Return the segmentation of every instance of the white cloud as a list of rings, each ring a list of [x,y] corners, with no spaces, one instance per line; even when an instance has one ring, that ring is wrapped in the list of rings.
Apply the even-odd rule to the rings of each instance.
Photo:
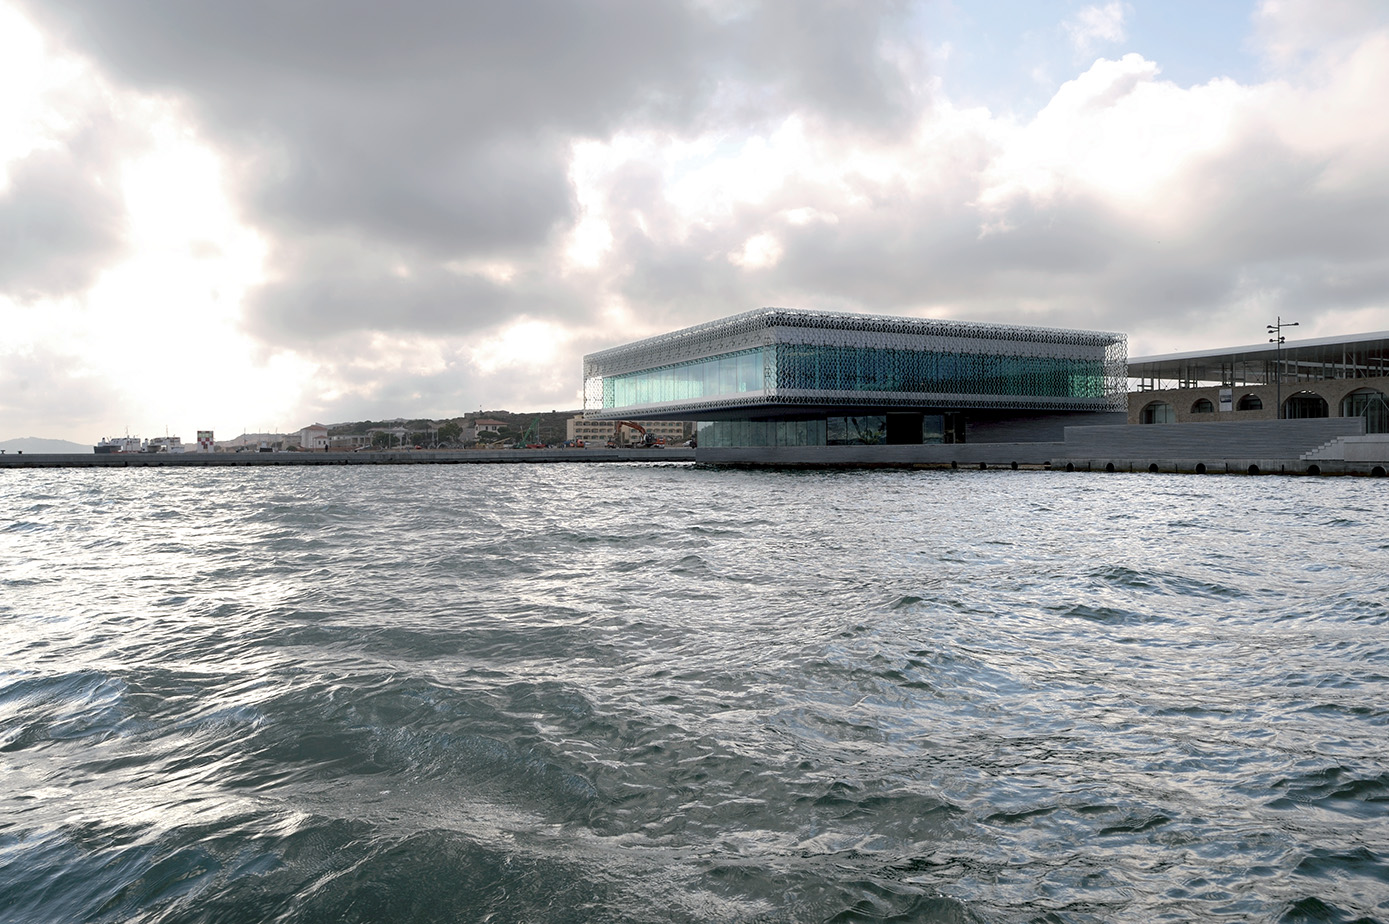
[[[1064,196],[1093,196],[1137,220],[1163,222],[1163,215],[1185,200],[1173,191],[1187,188],[1175,179],[1190,165],[1202,163],[1232,143],[1240,121],[1252,115],[1263,122],[1263,92],[1222,80],[1188,90],[1157,80],[1158,65],[1132,53],[1118,61],[1101,59],[1082,75],[1062,86],[1047,106],[1029,124],[1006,131],[997,155],[983,172],[979,201],[988,215],[1005,210],[1022,195],[1040,203]]]
[[[72,59],[55,56],[46,47],[41,33],[14,9],[0,4],[0,193],[5,190],[9,182],[7,164],[27,155],[37,148],[58,146],[61,136],[71,129],[72,116],[60,97],[80,89],[80,81],[87,76],[79,63]]]
[[[1102,6],[1094,5],[1083,8],[1073,17],[1065,22],[1063,26],[1077,54],[1084,56],[1092,53],[1094,49],[1102,45],[1122,43],[1127,38],[1124,22],[1128,6],[1119,0],[1114,0]]]
[[[1333,60],[1345,56],[1368,34],[1383,28],[1385,12],[1384,0],[1260,0],[1253,18],[1260,52],[1276,67],[1282,68],[1325,60]]]
[[[571,336],[567,329],[558,324],[521,317],[479,340],[467,350],[473,366],[482,374],[491,375],[503,370],[523,370],[530,374],[541,373],[552,368],[563,354],[563,348]]]
[[[729,254],[729,261],[745,269],[761,269],[775,266],[783,254],[783,249],[779,241],[772,234],[760,233],[748,238],[741,250]]]

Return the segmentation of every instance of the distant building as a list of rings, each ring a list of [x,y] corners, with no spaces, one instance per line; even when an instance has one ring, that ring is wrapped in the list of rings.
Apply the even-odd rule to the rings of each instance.
[[[477,433],[487,432],[491,432],[495,433],[510,426],[507,422],[493,419],[479,418],[471,422],[471,425]]]
[[[371,436],[366,434],[343,434],[329,436],[327,446],[330,451],[354,451],[371,445]]]
[[[577,415],[566,420],[566,438],[570,441],[580,440],[588,444],[604,445],[614,439],[625,444],[640,442],[640,432],[626,426],[620,427],[614,420],[599,420]],[[693,434],[693,423],[689,421],[642,420],[633,421],[654,437],[662,439],[669,445],[680,444],[690,439]]]
[[[328,448],[329,442],[328,427],[316,423],[300,430],[298,434],[300,448],[308,450],[323,450]]]
[[[388,435],[390,439],[388,445],[403,446],[408,438],[409,432],[406,428],[397,426],[389,428],[372,428],[368,429],[367,434],[368,441],[374,445],[376,434],[384,434]]]

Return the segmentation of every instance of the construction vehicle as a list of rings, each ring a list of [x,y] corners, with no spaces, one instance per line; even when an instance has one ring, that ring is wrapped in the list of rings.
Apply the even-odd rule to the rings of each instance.
[[[529,426],[518,439],[515,444],[517,447],[530,448],[544,448],[543,443],[540,442],[538,432],[540,417],[534,418]]]
[[[636,442],[631,444],[631,448],[648,448],[654,445],[655,439],[653,435],[647,432],[646,428],[637,423],[629,421],[616,421],[613,436],[608,443],[608,448],[623,448],[622,427],[626,426],[636,431],[640,434]]]

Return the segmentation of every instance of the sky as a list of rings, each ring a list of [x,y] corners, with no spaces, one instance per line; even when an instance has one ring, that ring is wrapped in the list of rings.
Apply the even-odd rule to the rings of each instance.
[[[766,305],[1126,332],[1130,356],[1258,343],[1276,318],[1299,322],[1290,339],[1389,330],[1389,4],[1379,0],[513,0],[238,0],[0,0],[0,439],[34,436],[90,443],[103,436],[292,431],[311,423],[581,407],[583,354]]]

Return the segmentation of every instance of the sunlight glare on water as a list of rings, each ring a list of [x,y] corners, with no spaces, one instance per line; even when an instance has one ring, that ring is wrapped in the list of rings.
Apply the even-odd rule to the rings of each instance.
[[[1196,477],[1005,472],[745,472],[681,465],[552,465],[3,472],[0,494],[0,921],[1389,921],[1389,505],[1382,482],[1363,479]]]

